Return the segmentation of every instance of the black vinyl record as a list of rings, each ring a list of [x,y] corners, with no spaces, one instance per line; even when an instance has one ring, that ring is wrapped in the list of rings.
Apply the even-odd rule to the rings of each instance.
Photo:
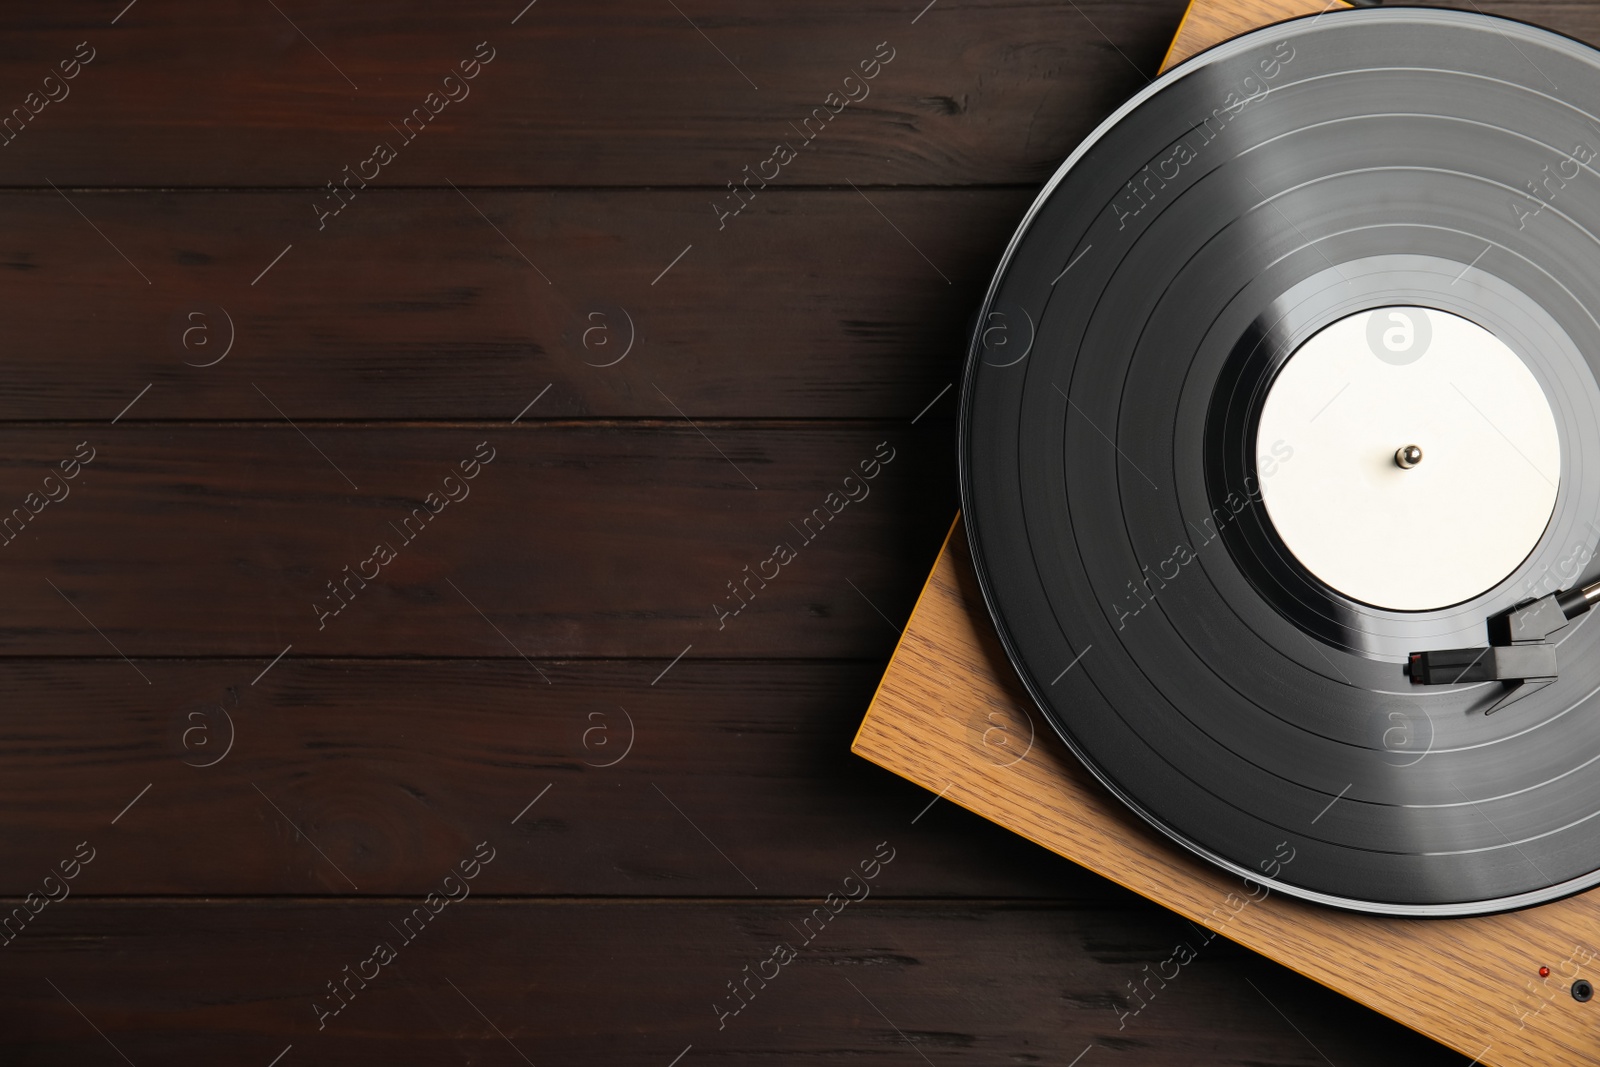
[[[1229,41],[1168,71],[1107,119],[1052,177],[1010,243],[980,315],[964,382],[961,449],[963,509],[985,597],[1019,676],[1069,747],[1125,804],[1181,844],[1231,872],[1298,897],[1356,910],[1403,915],[1466,915],[1532,905],[1600,882],[1600,624],[1584,616],[1556,634],[1559,676],[1491,715],[1503,684],[1415,686],[1406,673],[1409,652],[1486,644],[1484,620],[1533,596],[1577,584],[1600,538],[1600,53],[1553,32],[1487,15],[1391,7],[1332,12],[1272,26]],[[1259,499],[1264,458],[1254,442],[1265,394],[1285,363],[1308,339],[1345,317],[1399,304],[1437,310],[1480,325],[1517,355],[1547,397],[1559,439],[1560,473],[1549,518],[1530,553],[1503,580],[1465,600],[1432,610],[1388,610],[1340,593],[1298,564]],[[1492,483],[1467,505],[1488,522],[1504,504]],[[1400,538],[1393,550],[1425,561],[1439,546]]]

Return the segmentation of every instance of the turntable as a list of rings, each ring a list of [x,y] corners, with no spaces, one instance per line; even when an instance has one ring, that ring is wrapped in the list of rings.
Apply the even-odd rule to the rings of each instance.
[[[1007,249],[978,319],[961,401],[963,517],[954,526],[854,744],[855,752],[1488,1065],[1591,1061],[1600,1051],[1599,979],[1600,725],[1600,623],[1592,623],[1600,524],[1600,239],[1600,52],[1536,27],[1461,11],[1196,1],[1182,23],[1162,74],[1091,134],[1044,189]]]

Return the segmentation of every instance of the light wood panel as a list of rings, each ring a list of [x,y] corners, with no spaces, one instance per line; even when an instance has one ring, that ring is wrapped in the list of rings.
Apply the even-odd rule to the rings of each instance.
[[[853,747],[855,752],[1215,931],[1464,1053],[1496,1067],[1544,1067],[1551,1063],[1591,1063],[1600,1053],[1600,999],[1578,1004],[1568,990],[1579,976],[1600,984],[1600,898],[1594,892],[1510,915],[1448,920],[1400,920],[1354,915],[1273,896],[1255,902],[1262,892],[1190,856],[1129,812],[1098,784],[1055,736],[1021,688],[992,631],[958,520],[920,599]],[[1552,968],[1548,979],[1537,976],[1540,965]]]
[[[1204,50],[1249,30],[1288,19],[1353,6],[1340,0],[1202,0],[1189,5],[1160,68],[1162,72]]]

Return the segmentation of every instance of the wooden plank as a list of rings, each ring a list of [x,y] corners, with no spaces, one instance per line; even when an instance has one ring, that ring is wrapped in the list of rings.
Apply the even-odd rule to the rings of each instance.
[[[1204,945],[1163,989],[1149,977],[1180,943],[1200,940],[1187,924],[1143,912],[948,902],[918,905],[890,902],[901,858],[919,847],[913,830],[904,827],[886,843],[897,858],[850,892],[873,894],[820,922],[812,912],[824,902],[669,904],[649,902],[506,903],[491,898],[506,887],[509,855],[528,846],[505,838],[503,819],[486,814],[481,835],[496,855],[465,888],[473,895],[397,933],[421,896],[370,902],[104,902],[70,899],[47,907],[0,956],[0,1056],[12,1065],[132,1063],[266,1065],[292,1045],[281,1064],[598,1063],[628,1067],[781,1061],[832,1064],[929,1062],[950,1067],[1013,1061],[1166,1067],[1175,1063],[1441,1065],[1465,1062],[1392,1024],[1374,1026],[1370,1016],[1283,970],[1217,943]],[[817,893],[838,892],[873,850],[838,852],[814,871]],[[323,1019],[312,1005],[339,1005],[326,986],[352,976],[342,1011]],[[749,973],[747,1004],[737,1015],[718,1015],[739,1004],[729,987]],[[392,963],[367,963],[380,940],[394,949]],[[1152,989],[1138,1015],[1128,1015],[1130,991]],[[795,952],[785,965],[765,964],[781,941]]]
[[[321,186],[361,167],[379,143],[390,144],[397,158],[365,170],[386,186],[462,184],[596,186],[695,185],[719,189],[759,169],[779,142],[791,144],[798,157],[780,170],[783,183],[956,185],[1040,181],[1101,116],[1142,83],[1183,7],[1179,0],[947,4],[822,2],[801,7],[704,0],[678,6],[633,0],[597,6],[545,3],[517,15],[522,3],[476,0],[444,6],[413,0],[375,6],[188,2],[138,5],[110,25],[120,3],[53,12],[46,25],[23,7],[0,13],[0,80],[8,113],[85,40],[96,56],[4,148],[4,183],[37,186]],[[456,103],[433,98],[438,114],[406,140],[396,128],[433,93],[468,94]],[[495,57],[464,85],[443,80],[479,51]],[[866,85],[844,81],[880,55],[891,58]]]
[[[309,193],[73,193],[73,205],[50,191],[0,195],[0,254],[6,387],[0,394],[0,420],[111,420],[146,383],[154,387],[123,420],[260,419],[271,414],[257,387],[298,419],[511,419],[536,389],[553,382],[550,394],[527,416],[673,416],[673,403],[693,417],[912,417],[959,374],[962,334],[1003,245],[1032,195],[1027,191],[873,191],[870,204],[854,191],[771,191],[720,233],[705,192],[527,192],[383,191],[366,194],[319,234]],[[951,416],[948,398],[929,418]],[[72,210],[76,205],[115,246]]]
[[[442,8],[413,0],[376,9],[344,8],[190,1],[137,7],[109,26],[121,4],[55,11],[42,27],[25,6],[0,13],[0,78],[8,114],[86,39],[97,56],[68,86],[71,96],[43,108],[4,151],[3,183],[32,186],[322,186],[365,161],[381,139],[399,148],[378,179],[390,187],[469,182],[482,185],[693,185],[720,189],[753,170],[817,108],[886,40],[896,53],[861,103],[845,107],[780,179],[801,184],[914,184],[1037,183],[1158,64],[1184,6],[1177,0],[940,4],[918,18],[922,4],[828,4],[758,9],[729,0],[699,0],[680,13],[648,1],[534,8],[512,26],[504,4],[478,0]],[[391,128],[419,105],[482,40],[495,50],[496,59],[410,143]],[[1600,9],[1558,0],[1498,0],[1480,9],[1540,23],[1581,39],[1600,39]]]
[[[81,894],[348,894],[387,895],[424,893],[492,824],[506,843],[497,893],[670,897],[813,895],[835,856],[856,854],[914,825],[915,843],[895,865],[894,895],[1029,898],[1126,903],[1116,888],[950,805],[929,811],[922,791],[853,760],[838,744],[876,680],[875,663],[679,662],[661,685],[650,686],[668,660],[540,662],[550,686],[523,660],[328,660],[299,658],[296,650],[271,667],[262,660],[142,660],[148,687],[121,661],[11,661],[0,665],[0,707],[7,709],[0,754],[0,894],[19,899],[78,841],[90,838],[100,857],[75,891]]]
[[[883,613],[901,613],[938,543],[940,519],[954,504],[953,460],[943,429],[897,423],[799,424],[689,421],[407,427],[288,423],[260,396],[267,425],[66,425],[1,430],[0,519],[11,518],[14,540],[0,547],[0,587],[7,589],[7,610],[0,622],[0,655],[152,656],[241,655],[267,660],[293,642],[299,655],[618,657],[709,657],[859,657],[888,654],[897,633]],[[94,459],[69,482],[44,480],[83,443]],[[463,482],[458,465],[492,457]],[[537,386],[505,401],[514,408],[535,399]]]
[[[62,223],[28,193],[4,227],[9,273],[6,419],[85,419],[0,433],[16,501],[85,434],[112,434],[81,480],[0,554],[12,631],[0,634],[8,745],[0,746],[0,888],[34,861],[42,879],[84,819],[100,852],[66,901],[48,906],[0,956],[0,1060],[9,1063],[297,1063],[578,1062],[650,1064],[921,1055],[941,1062],[1171,1062],[1444,1063],[1439,1050],[1217,940],[1125,1028],[1128,988],[1191,934],[1153,907],[1090,908],[1097,887],[1041,853],[1031,859],[953,808],[839,764],[825,749],[865,686],[861,663],[747,663],[701,656],[877,654],[894,636],[844,578],[897,618],[950,505],[947,440],[915,434],[861,502],[722,633],[694,605],[702,582],[720,583],[829,489],[876,427],[716,422],[745,416],[911,417],[949,380],[935,348],[966,313],[967,276],[1012,229],[999,193],[900,194],[870,184],[1037,179],[1139,79],[1119,52],[1143,64],[1162,47],[1176,2],[758,10],[681,5],[743,65],[766,46],[761,92],[734,102],[720,58],[663,6],[464,5],[130,4],[114,0],[101,11],[0,12],[2,83],[25,88],[57,44],[109,34],[94,65],[0,157],[0,184],[59,184],[150,276],[149,286],[87,231],[17,245]],[[838,190],[784,201],[775,187],[707,244],[693,236],[706,194],[687,189],[591,198],[480,185],[683,183],[720,188],[797,100],[810,107],[874,19],[934,34],[926,53],[903,48],[866,107],[851,109],[789,175],[796,185],[855,181],[955,282],[946,288],[885,227],[870,250],[853,244],[877,218]],[[320,185],[439,75],[436,63],[516,18],[495,65],[357,202],[311,238],[300,193],[102,196],[87,186]],[[904,832],[906,844],[878,887],[787,971],[792,980],[719,1031],[708,1004],[815,902],[503,899],[531,893],[827,893],[858,860],[857,846]],[[361,557],[343,552],[433,485],[462,443],[513,435],[472,491],[331,625],[302,643],[304,589]],[[482,880],[350,1008],[319,1033],[310,1003],[454,865],[453,845],[502,844]],[[606,377],[555,344],[588,302],[624,303],[645,295],[642,348]],[[198,299],[244,311],[240,348],[216,368],[178,368],[170,319]],[[214,768],[184,767],[183,733],[234,685],[238,745]],[[591,713],[615,705],[637,713],[638,746],[614,769],[577,765]],[[573,250],[542,302],[532,268],[462,202],[399,187],[454,180],[545,271],[544,247]],[[1066,906],[977,901],[885,902],[924,891],[1032,895],[1049,883]],[[657,784],[763,884],[753,891],[659,801]],[[551,686],[515,650],[661,657],[657,660],[538,662]],[[568,416],[663,416],[670,423],[529,426],[531,420]],[[327,425],[316,420],[493,418],[483,426]],[[496,661],[306,660],[378,650]],[[191,895],[282,891],[342,899],[217,901]],[[704,438],[652,399],[657,382],[700,424]],[[751,495],[715,451],[760,469]],[[28,289],[47,256],[69,286]],[[191,893],[147,901],[93,899],[106,891]],[[455,603],[447,577],[471,592],[492,622]],[[18,661],[28,647],[105,658]],[[318,47],[361,82],[347,96]],[[139,657],[134,665],[106,654],[99,631]],[[514,432],[501,424],[551,382]],[[331,874],[308,835],[362,887]],[[695,250],[650,289],[678,245]],[[41,371],[36,346],[71,373]]]

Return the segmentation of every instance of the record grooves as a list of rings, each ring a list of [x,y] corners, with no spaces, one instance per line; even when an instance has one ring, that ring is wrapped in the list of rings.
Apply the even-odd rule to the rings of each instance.
[[[1303,18],[1235,38],[1167,72],[1100,126],[1050,181],[1013,239],[985,301],[963,386],[962,501],[984,594],[1021,680],[1077,756],[1129,806],[1183,845],[1227,869],[1303,898],[1357,910],[1410,915],[1468,915],[1538,903],[1600,882],[1599,626],[1574,617],[1548,637],[1559,670],[1506,705],[1507,681],[1417,685],[1407,671],[1413,654],[1487,646],[1487,620],[1534,598],[1579,586],[1600,538],[1600,323],[1588,309],[1600,309],[1600,53],[1551,32],[1490,16],[1426,9],[1362,9]]]

